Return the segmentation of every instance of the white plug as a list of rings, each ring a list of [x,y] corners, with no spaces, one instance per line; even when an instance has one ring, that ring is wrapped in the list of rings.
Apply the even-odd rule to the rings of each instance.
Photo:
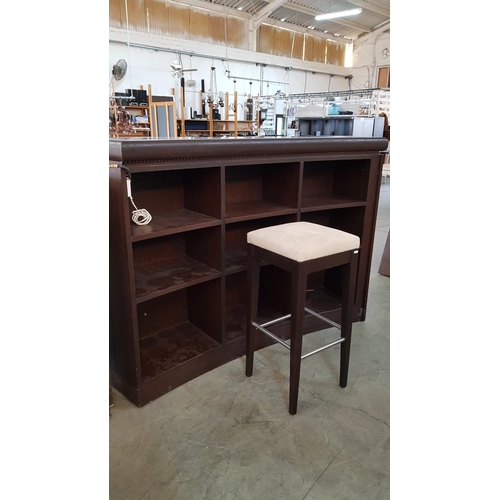
[[[128,176],[126,180],[127,182],[127,194],[129,198],[132,198],[131,191],[131,180]]]

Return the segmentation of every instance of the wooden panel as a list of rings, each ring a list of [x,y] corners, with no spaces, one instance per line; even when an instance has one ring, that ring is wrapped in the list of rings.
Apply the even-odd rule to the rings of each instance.
[[[142,339],[187,321],[188,320],[187,305],[186,299],[187,295],[186,288],[170,294],[165,295],[138,305],[138,316],[139,338]]]
[[[219,343],[222,343],[222,331],[224,308],[222,297],[222,283],[220,279],[217,279],[200,284],[187,290],[187,295],[189,315],[189,321]],[[203,296],[203,300],[199,299]]]
[[[174,5],[170,4],[168,7],[168,34],[173,37],[178,38],[185,39],[189,39],[190,29],[190,8],[188,7]]]
[[[213,43],[224,43],[225,39],[225,26],[223,17],[219,15],[211,13],[209,17],[210,31],[210,38]]]
[[[292,41],[292,58],[298,59],[302,60],[303,56],[303,48],[305,35],[302,33],[296,32],[293,34]]]
[[[144,382],[152,378],[157,378],[161,374],[176,367],[189,360],[197,357],[219,346],[216,342],[193,324],[187,322],[161,332],[156,336],[152,336],[142,340],[140,344],[141,352],[141,367],[142,381]]]
[[[118,168],[109,168],[109,201],[110,205],[109,214],[110,219],[109,230],[109,286],[110,302],[109,306],[110,322],[110,365],[113,371],[117,374],[127,383],[136,386],[138,374],[135,368],[139,360],[137,340],[134,336],[136,318],[133,305],[133,293],[131,285],[133,281],[130,254],[130,246],[122,243],[128,239],[129,220],[127,211],[128,199],[124,193],[126,189],[125,172]]]
[[[253,201],[262,199],[262,165],[256,165],[255,167],[249,168],[242,167],[226,169],[226,184],[225,188],[226,204],[236,203],[240,203],[248,201]]]
[[[298,207],[298,200],[300,169],[300,165],[298,162],[294,164],[271,165],[263,170],[263,198],[279,204],[296,208]]]
[[[129,30],[191,40],[225,45],[235,48],[247,49],[248,43],[247,21],[239,18],[206,11],[187,6],[168,4],[154,0],[146,0],[139,2],[127,2]],[[257,31],[257,51],[273,55],[342,66],[344,62],[345,49],[343,45],[327,41],[323,39],[262,24]],[[124,29],[128,28],[124,0],[109,0],[109,26]],[[390,86],[386,83],[383,87]]]
[[[218,167],[213,169],[208,169],[185,171],[184,176],[185,193],[184,197],[186,207],[192,210],[221,219],[221,173]],[[212,196],[206,196],[206,192],[210,192]]]
[[[293,34],[291,31],[282,29],[275,28],[274,43],[274,47],[271,48],[272,52],[270,52],[274,55],[286,57],[291,57],[292,42]]]
[[[191,10],[190,23],[190,38],[191,40],[209,43],[211,42],[210,33],[210,24],[211,26],[210,17],[206,10],[199,10],[194,8]]]
[[[327,41],[327,52],[326,63],[341,66],[343,66],[345,57],[345,53],[346,51],[345,46],[331,41]]]
[[[383,88],[389,88],[390,86],[390,67],[380,67],[379,69],[378,82],[378,87]]]
[[[247,26],[247,22],[243,20],[233,17],[228,16],[227,19],[226,32],[227,30],[227,44],[229,47],[245,49],[247,48],[247,37],[248,31]]]
[[[147,31],[146,12],[146,7],[145,3],[141,2],[133,2],[127,1],[128,21],[128,26],[130,30],[140,31],[143,32]],[[126,27],[126,19],[123,27],[127,28]]]
[[[313,60],[314,62],[325,63],[326,47],[327,47],[326,40],[321,38],[315,37],[313,37]]]
[[[168,211],[184,208],[184,185],[182,181],[182,172],[178,171],[172,172],[157,172],[146,175],[134,175],[132,179],[132,191],[135,204],[139,207],[146,208],[150,214],[154,215]],[[133,206],[130,206],[129,211],[135,210]]]
[[[275,41],[275,30],[270,26],[265,25],[261,25],[258,31],[257,38],[257,51],[265,53],[272,53]]]
[[[109,26],[117,28],[126,28],[126,20],[124,2],[121,0],[109,0]]]
[[[148,31],[148,33],[159,35],[163,35],[168,33],[168,8],[165,2],[159,2],[155,0],[146,0],[146,16]]]
[[[313,61],[314,59],[314,37],[309,35],[305,35],[304,59],[306,61]]]

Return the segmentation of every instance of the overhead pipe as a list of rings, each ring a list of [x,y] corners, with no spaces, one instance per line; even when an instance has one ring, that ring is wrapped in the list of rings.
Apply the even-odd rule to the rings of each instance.
[[[171,49],[149,45],[141,44],[125,41],[112,40],[112,42],[126,45],[132,47],[156,51],[192,56],[214,60],[215,59],[221,60],[222,62],[227,61],[231,61],[240,63],[245,62],[240,59],[228,58],[215,58],[212,56],[194,52],[195,51],[186,51],[174,49]],[[328,72],[318,71],[314,71],[314,73],[334,76],[345,77],[342,75],[332,74]],[[283,68],[288,70],[293,69],[289,66],[284,66],[276,64],[267,64],[270,66],[279,68]],[[252,79],[240,77],[235,77],[239,79],[243,79],[252,80]],[[283,84],[285,82],[273,82],[269,81],[271,83]],[[297,68],[297,71],[307,71],[302,69]],[[234,75],[230,77],[235,79]],[[263,80],[267,82],[268,80]]]

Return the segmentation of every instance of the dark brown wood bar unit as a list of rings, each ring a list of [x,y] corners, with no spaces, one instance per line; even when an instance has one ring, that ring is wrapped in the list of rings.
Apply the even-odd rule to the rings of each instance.
[[[109,259],[110,315],[110,366],[113,386],[139,407],[196,377],[243,355],[245,351],[246,297],[246,233],[252,230],[277,224],[302,220],[321,224],[356,234],[361,241],[355,303],[355,321],[365,321],[371,261],[384,151],[389,144],[386,138],[323,137],[213,139],[109,139],[110,219]],[[273,266],[264,266],[261,272],[259,299],[259,324],[289,312],[289,276]],[[307,305],[338,322],[340,316],[340,277],[333,269],[309,275]],[[153,219],[146,225],[137,225],[131,218],[136,208],[147,210]],[[287,323],[275,327],[272,332],[284,339],[289,338]],[[312,315],[305,320],[306,332],[317,330],[317,320]],[[268,337],[257,342],[257,349],[270,345]],[[127,177],[130,181],[132,200],[128,198]],[[271,293],[270,282],[280,293]]]

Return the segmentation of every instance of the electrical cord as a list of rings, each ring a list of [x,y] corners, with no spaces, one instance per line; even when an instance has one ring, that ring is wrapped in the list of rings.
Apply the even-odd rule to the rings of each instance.
[[[127,186],[127,194],[131,202],[135,209],[132,213],[132,220],[135,224],[140,225],[146,225],[150,223],[152,219],[151,214],[145,209],[138,209],[133,200],[131,189],[131,177],[130,172],[127,168],[122,166],[122,168],[126,171],[127,179],[126,178]]]
[[[132,212],[132,220],[135,224],[140,225],[147,225],[152,219],[152,217],[147,210],[143,209],[138,209],[133,200],[132,196],[128,196],[130,198],[132,205],[137,209]]]

